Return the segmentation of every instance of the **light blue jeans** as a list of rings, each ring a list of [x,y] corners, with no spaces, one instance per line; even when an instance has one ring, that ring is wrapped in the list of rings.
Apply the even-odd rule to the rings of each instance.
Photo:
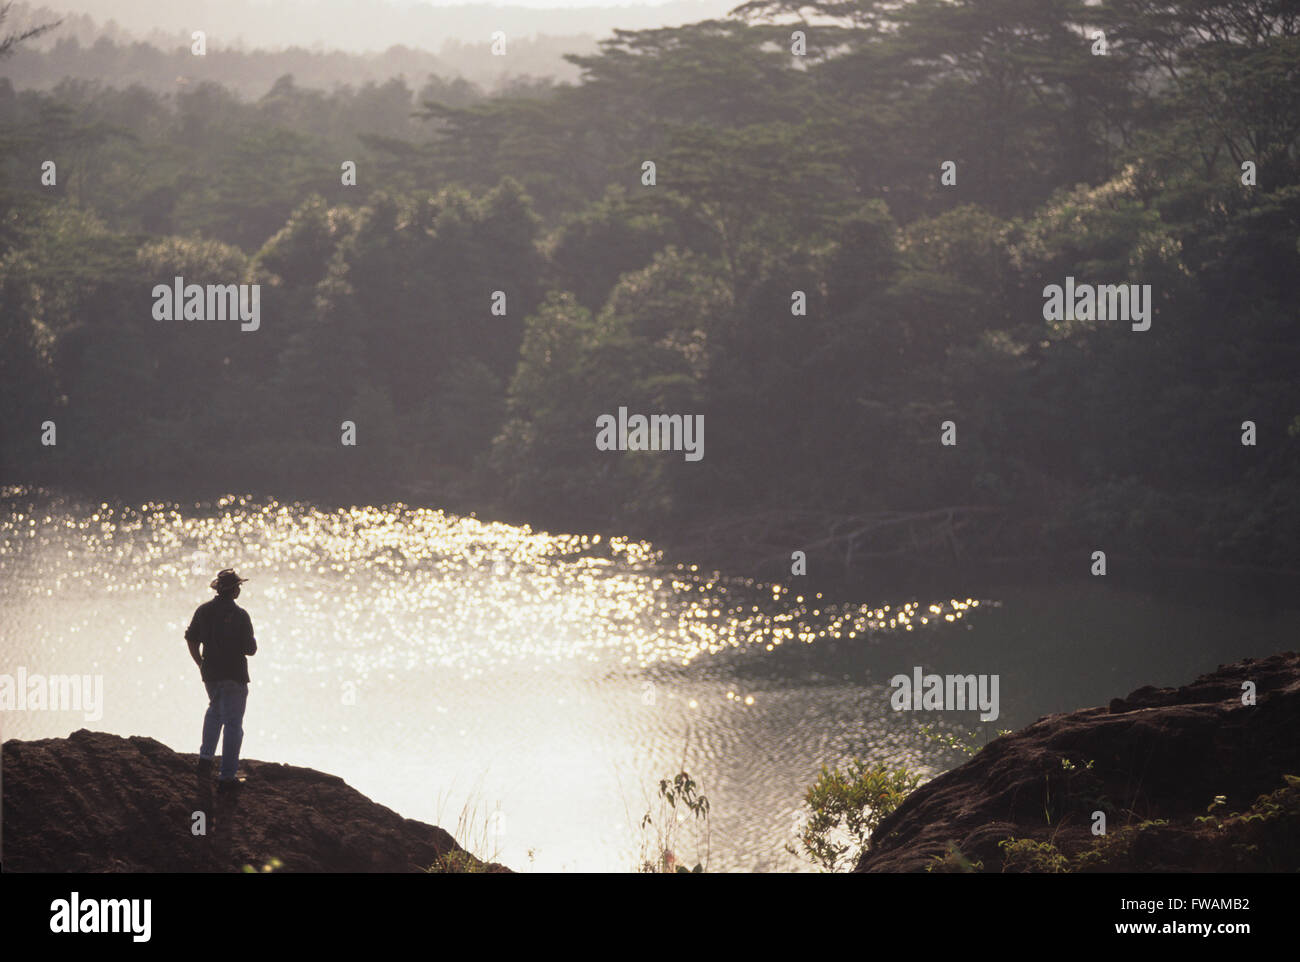
[[[204,719],[202,741],[198,756],[202,759],[214,759],[218,738],[225,729],[222,741],[222,759],[219,774],[220,780],[233,780],[236,775],[243,734],[242,723],[248,695],[248,684],[231,680],[204,682],[210,699]]]

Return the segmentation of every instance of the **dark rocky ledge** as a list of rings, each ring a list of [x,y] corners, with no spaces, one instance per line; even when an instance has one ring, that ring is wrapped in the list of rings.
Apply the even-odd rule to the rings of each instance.
[[[479,862],[463,850],[445,829],[403,817],[369,800],[338,777],[310,769],[253,760],[240,760],[248,780],[234,792],[218,792],[213,778],[196,776],[197,755],[178,753],[150,737],[122,737],[82,729],[65,738],[3,743],[3,867],[5,871],[174,872],[238,872],[248,865],[258,870],[278,858],[280,871],[319,872],[420,872],[438,863],[469,871],[506,870]],[[205,812],[206,835],[193,834],[194,812]]]
[[[1300,869],[1300,718],[1300,655],[1291,652],[1227,665],[1180,688],[1143,687],[1102,707],[1048,716],[988,744],[968,762],[915,790],[879,827],[855,869],[863,873],[947,870],[1022,871],[1293,871]],[[1106,836],[1091,831],[1096,810],[1106,813]],[[1243,705],[1243,682],[1255,683],[1256,705]],[[1025,840],[1010,849],[998,843],[1010,838]],[[1208,812],[1217,795],[1225,798]]]

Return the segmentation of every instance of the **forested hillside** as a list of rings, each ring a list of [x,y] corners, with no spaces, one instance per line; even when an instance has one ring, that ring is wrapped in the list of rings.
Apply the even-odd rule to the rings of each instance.
[[[283,78],[256,101],[201,82],[165,95],[105,78],[37,92],[0,80],[0,482],[34,482],[104,497],[248,492],[287,497],[452,497],[544,524],[709,534],[738,542],[878,553],[1040,554],[1091,549],[1280,567],[1300,566],[1300,289],[1300,5],[1290,0],[1117,0],[1089,6],[1072,0],[840,1],[799,4],[754,0],[722,20],[617,35],[574,63],[582,80],[486,96],[465,82],[373,83],[324,91]],[[704,457],[596,449],[596,418],[619,410],[705,415]],[[155,320],[153,289],[180,276],[195,284],[260,284],[260,322]],[[1045,320],[1045,286],[1150,284],[1150,329],[1121,320]],[[355,422],[357,446],[340,445],[342,421]],[[57,424],[57,445],[41,444],[45,421]]]

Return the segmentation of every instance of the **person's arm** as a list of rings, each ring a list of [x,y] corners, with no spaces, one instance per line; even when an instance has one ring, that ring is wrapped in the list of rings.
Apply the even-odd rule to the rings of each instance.
[[[245,613],[246,627],[246,634],[244,646],[244,654],[250,656],[255,654],[257,650],[257,645],[251,622],[251,617]]]
[[[202,659],[200,651],[200,642],[199,626],[200,616],[197,610],[184,634],[192,660],[202,670]]]

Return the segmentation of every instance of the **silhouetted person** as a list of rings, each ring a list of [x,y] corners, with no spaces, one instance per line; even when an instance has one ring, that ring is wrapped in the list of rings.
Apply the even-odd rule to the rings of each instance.
[[[219,736],[222,736],[222,758],[219,775],[219,788],[235,785],[243,733],[242,722],[247,700],[249,679],[246,656],[255,654],[257,647],[250,618],[247,612],[235,603],[245,579],[239,577],[233,569],[223,569],[211,583],[218,596],[197,608],[185,634],[191,656],[199,667],[210,700],[204,719],[198,767],[200,776],[210,774]]]

